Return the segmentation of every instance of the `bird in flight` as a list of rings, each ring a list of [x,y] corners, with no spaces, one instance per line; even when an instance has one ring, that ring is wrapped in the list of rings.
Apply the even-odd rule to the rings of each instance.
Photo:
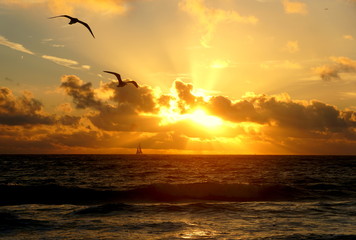
[[[93,37],[95,38],[95,37],[89,25],[86,23],[82,21],[77,18],[72,17],[68,15],[61,15],[57,16],[51,17],[49,19],[60,17],[65,17],[70,19],[70,20],[69,24],[71,25],[76,23],[80,23],[86,27],[90,32]]]
[[[120,83],[116,86],[119,87],[123,87],[129,83],[131,83],[137,88],[139,87],[137,83],[134,81],[123,81],[121,78],[120,74],[114,72],[108,71],[102,71],[104,72],[115,75],[117,78],[119,82]]]

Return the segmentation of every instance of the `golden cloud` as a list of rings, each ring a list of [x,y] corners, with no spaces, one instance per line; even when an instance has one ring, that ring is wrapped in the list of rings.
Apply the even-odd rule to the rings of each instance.
[[[282,0],[282,3],[284,7],[285,12],[289,14],[300,14],[304,15],[308,13],[307,6],[305,3],[298,1]]]
[[[255,24],[258,22],[258,18],[254,16],[242,16],[235,11],[230,11],[208,7],[205,2],[205,0],[182,0],[179,4],[180,8],[195,17],[196,17],[202,29],[203,36],[201,38],[201,45],[205,47],[210,47],[210,42],[212,39],[213,34],[218,24],[225,22],[235,22],[242,23]]]
[[[300,50],[299,46],[299,42],[297,41],[288,41],[284,48],[284,50],[290,53],[295,53],[299,51]]]
[[[71,14],[75,13],[76,9],[84,9],[99,13],[108,14],[122,14],[126,12],[128,8],[127,3],[133,0],[31,0],[27,1],[17,0],[3,0],[0,4],[13,5],[23,7],[30,7],[35,6],[39,4],[43,4],[48,7],[53,14]]]
[[[260,64],[260,67],[267,70],[284,69],[300,69],[303,67],[298,63],[287,60],[284,61],[267,61]]]
[[[2,45],[18,51],[29,54],[33,55],[34,53],[26,48],[21,44],[13,42],[8,40],[4,37],[0,35],[0,45]]]
[[[52,56],[47,55],[43,55],[42,58],[48,60],[49,60],[59,65],[65,66],[70,68],[74,68],[74,67],[79,64],[78,63],[77,61],[63,58]]]
[[[347,40],[354,40],[354,37],[351,35],[343,35],[343,38]]]

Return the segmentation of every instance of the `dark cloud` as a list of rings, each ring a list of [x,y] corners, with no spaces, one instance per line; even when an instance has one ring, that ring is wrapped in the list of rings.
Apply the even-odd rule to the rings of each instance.
[[[59,86],[64,89],[67,94],[73,98],[73,103],[75,104],[76,108],[81,109],[89,108],[90,107],[96,109],[100,109],[102,105],[102,102],[95,97],[95,94],[91,83],[85,83],[80,79],[77,76],[71,75],[68,76],[66,75],[61,78],[62,84]]]
[[[128,85],[123,88],[118,88],[116,83],[112,82],[105,84],[101,87],[101,91],[108,93],[112,93],[108,100],[110,101],[103,101],[96,95],[91,83],[85,83],[76,76],[71,75],[69,76],[63,76],[61,86],[69,96],[71,96],[76,107],[76,108],[81,109],[90,108],[96,110],[96,114],[88,116],[87,117],[94,125],[100,129],[107,131],[131,131],[144,128],[139,126],[150,126],[150,122],[155,125],[158,125],[157,120],[150,118],[149,120],[145,117],[140,116],[139,113],[156,113],[158,110],[155,98],[151,89],[146,86],[142,86],[139,88],[135,88],[134,86]]]
[[[298,102],[288,101],[287,102],[279,101],[275,98],[270,98],[261,102],[260,101],[260,106],[263,110],[262,114],[271,121],[275,120],[279,126],[293,128],[299,130],[304,130],[328,132],[339,132],[347,129],[356,127],[356,121],[350,121],[351,118],[349,118],[343,114],[343,111],[338,110],[333,106],[317,101],[311,101],[310,103],[304,104]]]
[[[140,131],[157,132],[161,131],[158,127],[161,118],[154,114],[146,115],[139,114],[137,111],[137,108],[135,108],[131,105],[127,103],[122,103],[112,107],[109,103],[104,106],[98,111],[94,114],[87,116],[88,119],[98,128],[102,130],[109,131],[124,131],[128,132],[133,131]]]
[[[262,122],[257,120],[258,119],[256,110],[252,102],[245,100],[238,101],[234,103],[226,97],[221,96],[217,96],[211,98],[207,106],[210,112],[215,115],[223,118],[229,121],[236,122],[245,122],[247,121]]]
[[[99,99],[96,95],[91,83],[84,83],[79,77],[72,75],[62,77],[62,83],[60,87],[64,89],[67,94],[73,98],[73,102],[78,109],[92,108],[103,112],[107,111],[111,114],[114,110],[118,113],[130,113],[132,114],[140,112],[156,112],[157,110],[155,100],[151,89],[145,86],[136,89],[133,85],[128,85],[123,88],[118,88],[116,82],[111,82],[103,85],[102,87],[104,91],[110,91],[114,94],[109,98],[118,105],[116,109],[110,104]]]
[[[356,61],[346,57],[332,57],[330,58],[333,62],[333,63],[314,68],[313,71],[318,74],[321,78],[322,80],[327,81],[336,80],[341,79],[340,74],[345,73],[355,73],[356,71]]]
[[[163,95],[159,97],[157,102],[159,106],[168,107],[170,106],[170,101],[173,100],[173,97],[168,95]]]
[[[192,92],[193,88],[193,84],[185,83],[181,81],[178,80],[174,82],[174,84],[175,90],[177,94],[178,98],[178,107],[180,110],[182,114],[186,113],[191,109],[204,102],[202,97],[199,97],[195,96]]]
[[[158,109],[156,107],[155,98],[153,95],[152,89],[146,86],[142,86],[138,88],[134,87],[133,85],[129,84],[123,88],[116,87],[117,84],[113,82],[110,83],[105,86],[114,90],[114,94],[111,99],[116,102],[120,105],[130,105],[135,111],[140,112],[152,113],[157,112]]]
[[[59,116],[57,120],[55,121],[59,124],[67,126],[78,126],[79,124],[79,120],[80,122],[81,117],[66,115],[62,116]]]
[[[354,128],[356,128],[356,113],[351,111],[346,112],[336,109],[336,107],[315,100],[307,103],[303,102],[293,101],[289,99],[281,99],[271,96],[261,95],[247,98],[233,103],[228,99],[220,96],[212,98],[208,104],[209,110],[217,116],[233,122],[253,122],[273,126],[280,128],[286,128],[293,129],[297,131],[317,131],[325,133],[328,132],[349,132],[354,134]]]
[[[15,97],[10,89],[4,87],[0,87],[0,124],[9,125],[25,125],[48,124],[52,124],[54,121],[53,117],[44,115],[43,113],[43,104],[38,100],[33,98],[30,94],[25,92],[25,94],[19,97]]]
[[[187,143],[189,142],[189,138],[183,134],[180,133],[175,131],[169,131],[165,132],[161,132],[148,137],[144,139],[143,140],[141,145],[147,147],[145,148],[158,149],[169,149],[182,150],[186,149]]]

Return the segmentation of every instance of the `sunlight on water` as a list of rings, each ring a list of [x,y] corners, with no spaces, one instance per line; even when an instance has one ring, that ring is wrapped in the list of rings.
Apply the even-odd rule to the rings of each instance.
[[[180,237],[184,239],[194,239],[207,238],[211,238],[215,236],[214,232],[213,231],[209,231],[200,229],[194,229],[196,230],[192,230],[184,231],[184,232],[180,234]]]

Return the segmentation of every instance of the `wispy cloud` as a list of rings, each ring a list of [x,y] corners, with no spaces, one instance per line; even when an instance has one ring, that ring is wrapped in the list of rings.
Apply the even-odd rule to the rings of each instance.
[[[63,14],[64,12],[68,14],[73,14],[76,10],[81,9],[86,9],[95,12],[107,14],[121,14],[127,11],[128,7],[127,5],[131,0],[25,0],[27,1],[19,0],[1,0],[0,4],[12,6],[26,7],[30,7],[35,6],[39,4],[43,4],[48,7],[53,14]]]
[[[205,0],[181,0],[179,4],[180,9],[189,13],[193,16],[196,17],[202,29],[203,36],[201,38],[201,45],[205,47],[210,47],[210,43],[212,39],[213,34],[216,28],[220,23],[227,22],[236,22],[243,23],[254,24],[258,22],[258,18],[254,16],[241,16],[238,12],[229,10],[231,11],[209,7],[206,5]]]
[[[282,69],[300,69],[303,67],[298,63],[287,60],[283,61],[266,61],[260,64],[260,67],[263,69],[269,70]]]
[[[304,15],[308,13],[307,5],[304,3],[299,1],[281,0],[284,7],[284,11],[288,14],[300,14]]]
[[[343,39],[348,40],[354,40],[353,36],[351,35],[343,35]]]
[[[41,57],[47,60],[49,60],[59,65],[60,65],[72,68],[77,66],[78,64],[78,62],[77,61],[63,58],[56,57],[54,56],[44,55]]]
[[[52,56],[46,55],[42,55],[42,58],[53,62],[59,65],[67,67],[74,69],[83,69],[88,70],[92,67],[91,66],[87,65],[79,65],[79,63],[77,61],[69,59]]]
[[[2,45],[18,51],[29,54],[33,55],[34,53],[23,46],[22,44],[18,43],[12,42],[8,40],[4,37],[0,35],[0,45]]]
[[[300,48],[299,47],[299,42],[297,41],[288,41],[284,47],[283,50],[288,52],[290,53],[294,53],[299,52]]]
[[[52,43],[53,41],[53,39],[49,38],[45,38],[47,39],[42,39],[42,41],[40,42],[47,44],[48,44],[53,47],[59,48],[60,47],[65,47],[65,45],[61,44]]]
[[[91,66],[89,65],[83,65],[81,66],[83,69],[90,70],[91,68]]]

